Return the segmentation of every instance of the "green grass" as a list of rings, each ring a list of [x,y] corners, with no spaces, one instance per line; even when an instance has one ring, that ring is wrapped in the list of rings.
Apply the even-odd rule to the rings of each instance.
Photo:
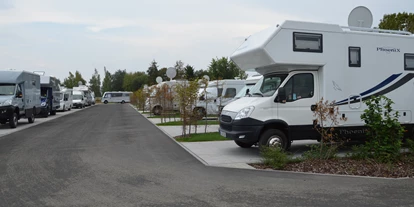
[[[153,115],[149,117],[146,118],[167,118],[165,119],[174,118],[180,118],[180,114],[176,114],[174,115],[165,115],[164,117],[160,115]]]
[[[189,138],[177,138],[175,139],[179,142],[195,142],[212,141],[222,141],[229,140],[224,137],[221,136],[218,132],[214,132],[215,133],[192,134]]]
[[[156,125],[161,126],[182,126],[183,122],[181,121],[172,121],[170,122],[159,123]],[[215,120],[208,120],[207,123],[209,125],[218,125],[219,123],[219,121]],[[205,125],[206,121],[204,120],[200,120],[196,122],[198,123],[196,124],[201,125]]]

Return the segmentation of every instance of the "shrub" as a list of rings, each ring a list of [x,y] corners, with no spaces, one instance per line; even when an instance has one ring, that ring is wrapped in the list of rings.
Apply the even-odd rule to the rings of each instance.
[[[355,152],[369,157],[374,159],[379,162],[390,162],[394,161],[399,157],[401,148],[404,129],[398,121],[399,115],[398,111],[394,112],[391,105],[395,103],[392,100],[384,96],[379,96],[377,97],[372,97],[364,102],[368,107],[361,116],[361,119],[365,122],[367,129],[367,137],[368,139],[364,146],[359,148],[359,151]]]
[[[270,147],[264,146],[261,150],[260,152],[263,159],[263,163],[275,169],[283,169],[289,161],[290,160],[288,155],[279,147]]]

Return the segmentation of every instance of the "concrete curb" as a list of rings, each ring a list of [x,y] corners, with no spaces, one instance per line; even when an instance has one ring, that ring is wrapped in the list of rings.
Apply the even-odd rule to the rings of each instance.
[[[251,169],[247,168],[242,168],[227,166],[220,166],[210,165],[204,160],[185,146],[179,142],[178,142],[172,137],[164,130],[155,124],[146,117],[140,113],[138,109],[134,106],[131,103],[130,106],[134,109],[141,115],[154,125],[161,131],[176,143],[183,148],[192,155],[198,160],[206,166],[212,167],[223,168],[229,168],[243,170],[250,170],[266,172],[274,172],[281,173],[296,174],[324,176],[342,177],[353,178],[359,178],[374,179],[395,180],[400,180],[413,179],[408,177],[398,178],[379,177],[367,176],[349,175],[335,174],[313,173],[307,172],[285,171],[280,170],[264,169],[259,169],[252,167]]]

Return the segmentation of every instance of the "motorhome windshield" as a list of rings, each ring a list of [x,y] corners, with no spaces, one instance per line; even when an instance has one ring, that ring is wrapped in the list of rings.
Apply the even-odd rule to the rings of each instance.
[[[73,100],[80,100],[84,97],[82,95],[73,95]]]
[[[255,96],[269,97],[273,95],[287,76],[287,74],[268,74],[270,75],[263,76],[254,87],[252,87],[249,93],[250,95]]]
[[[0,95],[14,95],[15,91],[15,84],[0,84]]]

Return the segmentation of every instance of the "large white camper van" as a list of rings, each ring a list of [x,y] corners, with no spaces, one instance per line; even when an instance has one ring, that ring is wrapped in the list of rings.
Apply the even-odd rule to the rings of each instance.
[[[348,120],[336,126],[340,135],[345,135],[349,138],[365,138],[364,121],[359,117],[367,107],[362,101],[369,99],[373,95],[385,95],[396,103],[392,106],[402,114],[399,120],[407,129],[406,136],[413,136],[414,86],[414,36],[408,32],[371,29],[370,25],[362,27],[349,26],[345,27],[334,24],[317,23],[294,21],[286,21],[278,26],[274,26],[251,36],[231,55],[232,59],[242,71],[253,68],[264,77],[250,91],[251,96],[243,97],[229,104],[224,108],[220,118],[220,134],[235,141],[238,146],[246,148],[255,144],[268,145],[275,142],[280,144],[285,149],[289,148],[292,141],[306,139],[320,139],[319,135],[314,129],[313,107],[320,99],[336,101],[341,115]]]
[[[110,103],[129,103],[130,101],[130,96],[132,93],[133,92],[125,91],[108,91],[104,93],[101,101],[105,104]]]

